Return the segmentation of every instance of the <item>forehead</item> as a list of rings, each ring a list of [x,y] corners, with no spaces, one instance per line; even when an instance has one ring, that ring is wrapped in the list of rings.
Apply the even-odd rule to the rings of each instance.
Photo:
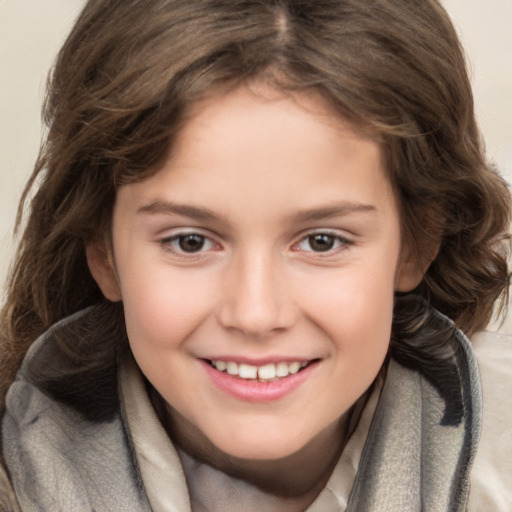
[[[251,130],[250,134],[256,144],[260,137],[268,133],[275,127],[275,131],[284,128],[290,131],[294,126],[311,128],[316,125],[317,130],[303,133],[313,139],[317,135],[330,140],[332,136],[355,140],[380,143],[380,136],[368,127],[347,121],[329,99],[316,89],[312,88],[300,90],[283,89],[280,85],[268,82],[262,77],[238,85],[213,87],[199,99],[191,103],[186,110],[183,127],[174,146],[185,140],[191,131],[196,139],[202,129],[208,130],[214,126],[217,130],[222,127],[228,131],[236,124],[235,128],[245,128]],[[266,130],[261,130],[262,125],[266,125]],[[323,134],[317,129],[323,127]],[[239,132],[241,137],[245,132]]]
[[[387,178],[381,144],[334,113],[325,100],[316,92],[286,93],[258,84],[243,86],[208,97],[194,104],[163,165],[152,177],[131,186],[131,204],[151,203],[167,197],[175,201],[222,211],[227,215],[237,209],[267,212],[314,208],[321,205],[343,202],[372,204],[379,209],[389,209],[393,200],[392,188]]]

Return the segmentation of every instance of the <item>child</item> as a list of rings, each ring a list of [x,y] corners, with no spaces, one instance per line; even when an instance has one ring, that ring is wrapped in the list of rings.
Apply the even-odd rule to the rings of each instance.
[[[254,0],[232,1],[200,0],[90,0],[60,53],[52,75],[46,107],[47,139],[21,204],[36,187],[2,313],[3,379],[8,392],[2,426],[2,454],[13,491],[4,483],[4,502],[17,498],[21,510],[226,511],[464,511],[473,479],[470,505],[475,511],[486,485],[470,473],[478,443],[482,411],[479,374],[468,336],[485,327],[497,303],[504,305],[508,280],[506,255],[511,200],[504,182],[485,161],[474,117],[471,92],[460,45],[446,13],[435,0]]]

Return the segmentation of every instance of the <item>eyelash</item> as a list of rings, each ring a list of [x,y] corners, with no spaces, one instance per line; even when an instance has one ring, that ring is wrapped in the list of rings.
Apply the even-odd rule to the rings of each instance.
[[[160,244],[165,251],[179,257],[188,259],[201,257],[203,252],[214,250],[220,247],[220,244],[210,237],[198,231],[191,231],[189,232],[181,232],[165,238],[160,241]],[[327,230],[310,232],[292,245],[291,249],[295,252],[300,251],[313,254],[317,257],[327,257],[348,249],[354,242],[334,232]],[[183,248],[183,244],[187,238],[193,238],[194,236],[199,244],[198,250],[194,250],[188,251]],[[324,241],[317,240],[317,243],[325,243],[327,248],[324,250],[314,250],[310,245],[316,237],[322,237]],[[309,249],[300,246],[305,243],[309,243]]]
[[[189,232],[181,232],[160,240],[160,244],[165,251],[171,253],[176,256],[189,259],[200,256],[204,250],[204,246],[207,245],[206,250],[211,250],[220,245],[210,237],[196,231],[191,231]],[[200,240],[200,245],[199,250],[186,251],[183,247],[179,247],[186,238],[191,238],[195,237]],[[174,246],[176,243],[178,247]]]
[[[332,231],[325,230],[323,231],[311,232],[302,237],[299,241],[292,246],[292,250],[301,250],[305,252],[314,254],[317,257],[326,257],[334,255],[341,251],[347,250],[353,243],[352,241]],[[327,248],[324,250],[315,250],[311,248],[311,243],[315,237],[324,237],[324,244],[327,238]],[[305,243],[309,243],[311,249],[306,249],[299,247]]]

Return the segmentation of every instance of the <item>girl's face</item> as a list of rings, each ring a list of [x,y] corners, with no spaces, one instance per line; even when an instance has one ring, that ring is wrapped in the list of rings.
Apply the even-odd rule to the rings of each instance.
[[[197,104],[163,167],[149,179],[120,188],[113,215],[113,272],[109,272],[98,251],[88,247],[90,267],[108,299],[123,301],[130,347],[143,373],[169,405],[171,417],[223,453],[246,459],[277,459],[295,453],[315,439],[337,432],[339,420],[373,382],[383,363],[390,339],[394,291],[412,289],[421,277],[401,247],[400,221],[395,197],[385,171],[380,143],[355,132],[350,125],[329,113],[326,104],[311,92],[286,96],[261,86],[255,92],[243,87]]]

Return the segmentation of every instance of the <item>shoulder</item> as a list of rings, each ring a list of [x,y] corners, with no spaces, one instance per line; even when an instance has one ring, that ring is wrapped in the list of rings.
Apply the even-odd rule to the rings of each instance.
[[[110,364],[106,384],[98,385],[103,363],[90,365],[79,352],[68,352],[72,340],[91,349],[92,340],[79,340],[92,332],[88,327],[91,311],[85,311],[58,324],[36,341],[29,351],[17,378],[7,393],[6,409],[2,422],[2,446],[4,458],[22,509],[67,510],[86,511],[95,510],[110,510],[114,502],[126,511],[144,510],[144,496],[137,482],[129,440],[120,411],[118,393],[112,375],[116,373],[115,365]],[[108,414],[104,414],[105,404],[117,404],[108,407]]]
[[[470,497],[467,511],[474,512],[485,510],[496,512],[509,512],[512,508],[512,439],[510,435],[510,425],[512,425],[512,334],[485,332],[478,333],[470,339],[478,362],[482,382],[483,406],[482,433],[472,472]]]
[[[69,503],[69,510],[87,510],[90,506],[87,489],[84,479],[96,478],[90,471],[93,463],[98,476],[108,469],[124,450],[118,450],[124,445],[122,429],[118,421],[103,422],[94,424],[81,417],[79,413],[68,406],[57,401],[21,378],[12,385],[7,396],[6,409],[2,424],[2,442],[4,458],[21,504],[44,504],[51,509],[57,506],[67,508],[62,501],[64,494],[57,496],[56,489],[65,489],[67,495],[72,496],[73,501]],[[97,483],[101,486],[101,477]]]

